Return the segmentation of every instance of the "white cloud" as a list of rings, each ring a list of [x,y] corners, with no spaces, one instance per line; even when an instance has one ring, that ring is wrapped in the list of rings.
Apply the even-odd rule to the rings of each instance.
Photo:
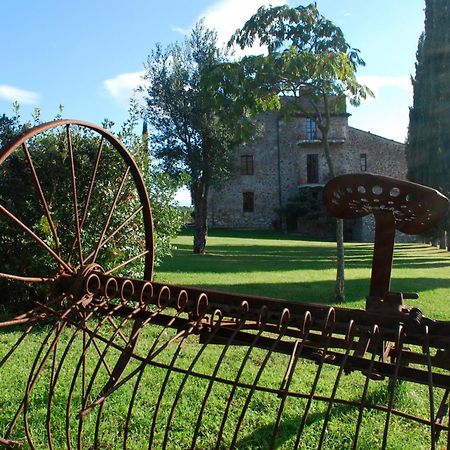
[[[375,98],[379,96],[381,89],[388,87],[397,88],[406,92],[412,95],[413,89],[411,82],[410,76],[406,75],[398,76],[388,76],[369,75],[358,77],[358,82],[369,87],[373,92],[375,94]],[[370,97],[365,101],[368,102],[375,100]]]
[[[242,27],[247,20],[256,12],[258,8],[264,5],[269,6],[269,3],[273,6],[283,5],[286,1],[282,0],[273,0],[269,2],[259,0],[220,0],[208,8],[201,16],[205,17],[205,22],[208,27],[216,30],[218,34],[219,42],[227,42],[236,29]]]
[[[119,104],[125,107],[128,107],[130,99],[137,92],[135,92],[138,87],[145,84],[143,79],[144,71],[138,71],[136,72],[131,72],[119,74],[112,78],[108,79],[103,82],[104,87],[110,96],[114,98]]]
[[[264,5],[268,6],[269,2],[261,0],[226,0],[219,0],[200,14],[197,20],[203,17],[208,28],[215,29],[218,34],[218,40],[220,45],[225,45],[235,30],[243,26],[246,21],[256,12],[259,7]],[[139,71],[119,74],[112,78],[108,79],[103,82],[103,86],[109,95],[115,99],[121,106],[128,107],[130,98],[134,95],[137,87],[145,84],[142,78],[144,71]],[[192,28],[193,23],[191,27],[185,28],[174,25],[170,26],[172,30],[184,35],[189,34]],[[246,54],[264,51],[259,46],[255,45],[252,49],[244,51]],[[274,6],[285,4],[285,0],[273,0],[269,3]],[[237,50],[236,54],[241,56],[245,53]]]
[[[257,9],[262,6],[277,6],[285,4],[286,0],[274,0],[270,1],[256,0],[219,0],[201,13],[197,19],[204,18],[206,26],[217,31],[219,44],[224,46],[236,29],[241,28],[244,24],[252,15],[256,13]],[[235,51],[240,55],[254,53],[260,53],[264,50],[256,44],[252,49],[248,49],[244,52],[240,51]],[[173,26],[172,29],[185,35],[189,33],[192,26],[189,29]]]
[[[4,84],[0,84],[0,99],[10,101],[17,101],[22,104],[33,105],[37,105],[40,99],[40,95],[35,92],[22,89],[12,86]]]

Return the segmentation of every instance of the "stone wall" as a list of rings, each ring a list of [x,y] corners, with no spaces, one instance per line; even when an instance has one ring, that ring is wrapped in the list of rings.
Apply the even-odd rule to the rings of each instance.
[[[264,134],[252,142],[240,146],[235,150],[233,158],[234,171],[232,177],[219,189],[211,191],[209,205],[209,226],[220,227],[268,229],[280,224],[279,210],[286,205],[289,198],[295,197],[300,186],[307,182],[307,154],[317,154],[319,165],[319,184],[325,184],[330,177],[325,157],[319,140],[308,140],[306,133],[306,117],[299,117],[290,121],[279,120],[276,112],[269,112],[262,115],[260,120],[264,126]],[[330,132],[331,152],[336,174],[353,173],[361,173],[361,154],[366,155],[367,172],[405,179],[407,170],[404,145],[400,143],[348,126],[348,113],[333,115]],[[253,155],[254,167],[254,175],[241,175],[240,164],[242,155]],[[243,192],[254,192],[254,212],[243,212]],[[361,239],[367,240],[367,235],[361,232]]]

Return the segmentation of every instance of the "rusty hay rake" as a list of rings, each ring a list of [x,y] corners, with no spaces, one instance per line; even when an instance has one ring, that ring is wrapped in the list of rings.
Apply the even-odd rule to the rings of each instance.
[[[448,199],[432,189],[405,181],[367,174],[344,175],[331,180],[324,189],[323,199],[331,214],[344,220],[374,214],[375,238],[371,282],[365,310],[296,302],[153,282],[153,232],[151,208],[141,173],[131,155],[111,133],[90,123],[60,120],[32,128],[0,152],[1,286],[3,293],[31,305],[27,312],[7,313],[21,302],[5,310],[0,327],[0,446],[40,448],[311,448],[392,448],[396,434],[407,448],[449,448],[448,406],[450,383],[450,323],[426,318],[419,309],[405,307],[404,300],[418,295],[389,291],[395,231],[418,235],[443,219],[448,209]],[[12,199],[5,195],[12,186],[18,195]],[[408,401],[401,401],[404,390],[412,393]]]

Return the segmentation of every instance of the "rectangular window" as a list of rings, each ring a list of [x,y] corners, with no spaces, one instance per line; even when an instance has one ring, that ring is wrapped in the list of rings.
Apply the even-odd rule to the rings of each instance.
[[[317,125],[315,121],[314,120],[310,118],[306,118],[306,139],[309,140],[317,140],[318,138],[317,129]]]
[[[360,154],[360,169],[362,172],[366,172],[367,170],[367,154],[363,153],[364,154]]]
[[[254,175],[254,164],[253,155],[241,155],[241,175]]]
[[[243,192],[243,212],[254,212],[254,192]]]
[[[318,183],[319,181],[319,163],[318,154],[307,154],[307,183]]]

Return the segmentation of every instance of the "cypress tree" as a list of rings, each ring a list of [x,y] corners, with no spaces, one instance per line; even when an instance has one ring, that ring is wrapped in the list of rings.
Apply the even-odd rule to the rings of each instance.
[[[408,178],[413,181],[433,187],[450,196],[450,46],[450,0],[425,0],[425,30],[419,38],[415,76],[412,80],[414,91],[413,106],[410,110],[410,119],[406,149],[408,168]],[[449,220],[441,230],[449,230]]]

